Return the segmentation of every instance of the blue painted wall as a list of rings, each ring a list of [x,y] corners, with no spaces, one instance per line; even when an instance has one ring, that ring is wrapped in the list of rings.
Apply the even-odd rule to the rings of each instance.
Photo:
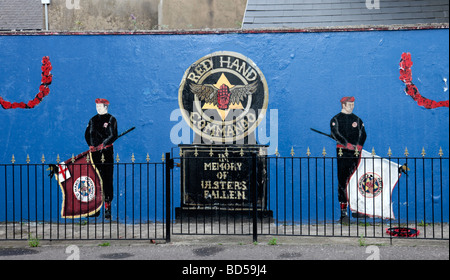
[[[275,143],[282,156],[288,156],[292,146],[298,156],[304,156],[309,146],[313,156],[320,156],[324,146],[330,157],[335,155],[334,142],[310,131],[310,127],[329,132],[329,121],[340,109],[339,99],[348,94],[356,97],[354,113],[364,120],[368,138],[364,147],[370,151],[373,147],[378,155],[385,156],[390,146],[394,156],[402,156],[406,146],[412,156],[420,156],[423,147],[429,156],[437,156],[441,146],[445,156],[449,154],[449,108],[425,109],[417,105],[404,91],[405,86],[399,79],[399,63],[402,52],[411,52],[413,63],[413,82],[423,96],[439,101],[448,100],[449,56],[449,29],[424,30],[290,33],[107,35],[0,36],[0,96],[7,101],[28,102],[39,91],[41,58],[48,55],[53,65],[53,82],[50,86],[50,94],[34,109],[0,109],[0,163],[10,163],[13,153],[18,163],[24,163],[28,153],[32,162],[39,163],[43,153],[47,161],[55,161],[58,153],[63,161],[87,149],[83,134],[88,121],[96,113],[94,101],[97,97],[106,98],[111,102],[110,111],[118,120],[119,132],[133,126],[138,128],[115,144],[115,152],[119,154],[122,162],[129,161],[133,152],[137,161],[143,162],[148,152],[152,161],[160,161],[161,155],[179,143],[172,143],[170,137],[171,128],[184,120],[170,121],[172,110],[178,109],[178,87],[185,70],[202,56],[217,51],[235,51],[252,59],[265,75],[269,89],[268,120],[271,108],[278,110],[278,137],[271,136],[273,152]],[[444,184],[448,191],[448,173],[444,173]]]

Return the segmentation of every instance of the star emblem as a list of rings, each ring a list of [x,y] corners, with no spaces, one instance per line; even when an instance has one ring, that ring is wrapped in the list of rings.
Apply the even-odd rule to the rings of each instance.
[[[205,85],[193,84],[190,85],[192,91],[199,100],[206,101],[202,107],[202,110],[213,109],[217,110],[218,113],[221,117],[224,121],[231,109],[244,109],[242,102],[243,100],[254,93],[258,87],[256,82],[246,85],[232,85],[224,74],[222,74],[215,84],[203,84]]]

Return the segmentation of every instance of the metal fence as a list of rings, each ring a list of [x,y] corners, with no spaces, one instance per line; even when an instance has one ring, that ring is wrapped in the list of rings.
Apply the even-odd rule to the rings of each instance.
[[[167,152],[163,161],[157,163],[147,162],[114,163],[114,199],[112,203],[112,220],[105,219],[103,206],[96,217],[61,218],[61,211],[63,198],[61,189],[54,177],[49,177],[48,164],[17,163],[0,164],[0,240],[25,240],[35,238],[42,240],[64,240],[69,239],[92,240],[124,239],[131,240],[144,239],[169,241],[172,235],[194,234],[199,235],[251,235],[256,242],[259,235],[368,237],[393,237],[385,231],[390,228],[408,228],[418,230],[412,238],[429,239],[449,239],[449,157],[389,157],[385,158],[401,167],[405,162],[410,170],[399,177],[389,197],[392,208],[392,216],[380,218],[375,215],[359,215],[352,217],[348,223],[339,223],[340,209],[337,194],[337,157],[290,156],[286,157],[257,155],[243,156],[250,169],[242,172],[247,183],[240,185],[240,201],[232,200],[238,196],[237,189],[229,186],[239,186],[233,178],[223,178],[220,188],[233,190],[226,195],[231,201],[224,201],[221,193],[205,192],[206,188],[199,187],[198,201],[194,204],[187,200],[187,193],[182,181],[185,163],[199,161],[201,157],[175,156]],[[373,157],[360,158],[370,166],[374,161]],[[388,180],[384,174],[383,183]]]
[[[316,157],[308,156],[304,157],[256,156],[263,158],[266,164],[264,187],[253,188],[250,182],[262,183],[252,176],[258,172],[254,170],[248,174],[250,183],[246,202],[230,204],[222,202],[219,194],[199,204],[184,205],[178,201],[178,197],[186,195],[183,191],[178,195],[179,177],[183,175],[183,163],[191,161],[204,161],[205,158],[190,156],[175,157],[175,161],[180,161],[181,166],[173,171],[173,193],[176,198],[172,202],[172,234],[223,235],[252,235],[256,242],[258,235],[370,237],[380,238],[397,236],[401,237],[406,236],[422,239],[449,239],[449,196],[448,157],[391,157],[381,158],[372,156],[362,157],[360,163],[364,162],[366,167],[362,170],[357,169],[354,174],[355,178],[361,179],[377,161],[390,162],[396,167],[395,172],[381,173],[385,186],[392,177],[394,182],[392,191],[378,195],[387,199],[370,204],[371,199],[365,197],[353,207],[354,215],[348,208],[349,222],[340,222],[340,206],[337,194],[337,161],[338,157]],[[358,214],[384,205],[390,208],[389,214],[380,215]],[[407,168],[405,173],[396,171],[403,166]],[[265,199],[264,203],[260,203],[261,190]]]
[[[104,205],[101,205],[100,211],[93,215],[87,216],[78,215],[71,218],[64,218],[62,214],[65,198],[61,186],[54,176],[49,176],[48,164],[0,164],[0,240],[26,240],[30,239],[47,240],[65,240],[69,239],[80,240],[119,240],[123,239],[132,240],[166,240],[167,236],[167,209],[165,176],[166,166],[165,162],[153,163],[116,163],[114,165],[114,198],[111,204],[111,219],[105,219]],[[77,200],[74,194],[66,194],[73,201]]]

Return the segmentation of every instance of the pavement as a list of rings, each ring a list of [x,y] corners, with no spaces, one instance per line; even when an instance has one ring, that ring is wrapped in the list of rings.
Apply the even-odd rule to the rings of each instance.
[[[172,235],[171,242],[142,240],[135,241],[127,240],[76,240],[54,241],[39,241],[37,247],[31,247],[28,241],[0,241],[0,260],[176,260],[180,261],[187,260],[216,260],[245,261],[264,260],[268,261],[279,260],[449,260],[449,240],[439,240],[395,238],[319,237],[287,236],[258,236],[258,242],[253,242],[251,236],[206,235]]]
[[[336,275],[337,271],[336,267],[345,267],[346,274],[354,272],[358,275],[367,275],[369,271],[382,273],[386,276],[395,271],[404,276],[416,276],[417,271],[424,270],[431,272],[445,271],[446,266],[435,260],[449,260],[449,240],[412,239],[408,238],[319,237],[289,236],[258,236],[258,242],[253,242],[251,235],[172,235],[171,242],[143,240],[136,241],[126,240],[85,240],[39,241],[38,247],[30,247],[29,241],[0,241],[0,264],[4,268],[5,261],[24,260],[41,260],[27,263],[20,271],[20,275],[28,274],[36,276],[35,271],[42,271],[42,260],[64,260],[99,261],[122,260],[121,264],[126,263],[126,271],[141,271],[149,277],[155,273],[168,279],[256,279],[277,279],[281,275],[288,273],[294,275],[308,271],[321,276]],[[102,276],[108,275],[117,278],[117,271],[124,271],[124,266],[97,265],[90,262],[74,266],[72,262],[58,262],[58,270],[76,274],[84,274],[86,270],[93,271],[99,267],[107,267],[107,270],[97,270],[96,274]],[[414,266],[409,262],[384,262],[374,266],[366,262],[359,262],[355,265],[345,263],[345,266],[324,266],[322,261],[327,260],[363,261],[368,260],[434,260],[423,265]],[[139,260],[139,262],[129,262],[129,260]],[[150,261],[143,265],[141,261]]]
[[[113,222],[108,224],[90,223],[72,224],[24,223],[0,224],[0,256],[0,265],[5,268],[8,261],[21,260],[31,261],[18,272],[21,276],[27,273],[36,276],[34,272],[42,270],[42,260],[55,261],[71,260],[92,261],[102,261],[117,260],[126,261],[126,271],[142,271],[150,276],[161,270],[165,279],[189,279],[212,278],[216,279],[241,278],[276,279],[280,273],[297,273],[312,270],[322,276],[328,274],[335,275],[340,269],[324,266],[321,261],[408,260],[434,260],[424,265],[413,266],[408,262],[402,262],[403,267],[396,262],[392,270],[387,269],[386,263],[374,266],[364,262],[357,265],[345,265],[345,273],[355,272],[366,275],[372,271],[384,272],[383,276],[388,276],[387,271],[398,271],[403,276],[410,274],[414,277],[417,271],[425,269],[434,272],[446,269],[438,260],[449,260],[449,225],[420,227],[420,238],[393,237],[387,236],[379,225],[369,226],[354,224],[343,226],[336,224],[292,226],[280,224],[265,224],[257,230],[266,234],[258,235],[258,242],[253,242],[250,227],[231,224],[227,226],[217,223],[172,224],[172,233],[170,243],[164,240],[164,224],[144,224],[126,225]],[[122,271],[124,266],[96,265],[90,262],[85,265],[73,265],[73,262],[58,262],[58,268],[66,266],[69,273],[81,274],[85,269],[103,267],[108,268],[99,270],[102,276],[109,274],[115,278],[118,271]],[[33,244],[33,235],[38,237]],[[320,266],[311,266],[311,261]],[[362,237],[362,233],[372,237]],[[429,264],[434,264],[436,268],[431,268]],[[128,262],[131,260],[139,260],[139,262]],[[141,261],[150,261],[143,265]]]

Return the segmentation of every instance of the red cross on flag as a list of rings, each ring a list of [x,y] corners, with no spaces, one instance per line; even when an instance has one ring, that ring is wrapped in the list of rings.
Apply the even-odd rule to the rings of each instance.
[[[66,165],[64,164],[58,164],[58,176],[59,182],[63,182],[71,177],[70,173]]]

